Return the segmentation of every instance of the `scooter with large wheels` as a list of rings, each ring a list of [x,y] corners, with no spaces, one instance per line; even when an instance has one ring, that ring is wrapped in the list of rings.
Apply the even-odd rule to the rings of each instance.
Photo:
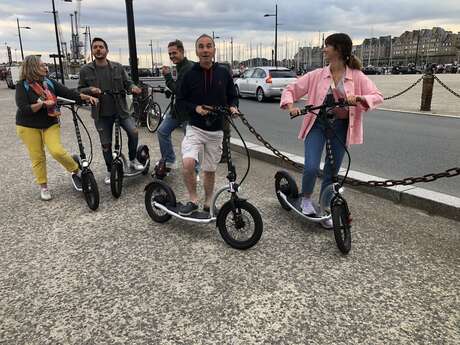
[[[150,161],[149,148],[145,145],[139,145],[137,149],[136,156],[137,160],[143,165],[143,170],[136,170],[132,169],[128,161],[122,151],[122,137],[120,121],[120,117],[118,113],[115,116],[114,126],[115,128],[115,141],[114,150],[112,154],[113,158],[111,166],[110,183],[112,195],[117,198],[119,198],[122,192],[123,182],[124,177],[134,177],[140,175],[145,175],[149,173]],[[105,94],[113,95],[114,99],[121,97],[125,97],[127,92],[123,91],[118,92],[110,91],[104,91]]]
[[[224,241],[233,248],[240,249],[248,249],[255,245],[261,237],[263,230],[263,224],[261,216],[257,208],[246,200],[238,196],[239,188],[244,181],[250,169],[250,155],[243,138],[237,128],[233,123],[228,107],[214,107],[209,109],[208,121],[214,121],[222,117],[229,122],[239,135],[245,146],[248,162],[246,173],[240,182],[236,182],[237,177],[236,170],[231,158],[230,145],[226,145],[228,157],[227,166],[228,173],[227,175],[228,185],[221,188],[214,194],[210,207],[209,213],[205,212],[196,211],[189,216],[184,216],[179,214],[179,210],[180,204],[176,200],[175,194],[169,185],[163,181],[155,180],[145,187],[145,203],[146,209],[149,215],[155,222],[163,223],[169,220],[173,217],[190,222],[205,224],[215,222]],[[217,207],[217,201],[223,192],[230,193],[230,199],[223,204],[219,210]]]
[[[72,155],[73,159],[77,162],[81,171],[82,192],[89,208],[92,210],[97,210],[100,201],[98,187],[93,173],[90,168],[90,165],[92,161],[92,141],[90,136],[88,130],[79,116],[75,101],[57,96],[57,105],[69,109],[72,113],[76,136],[79,148],[80,155]],[[78,122],[81,123],[86,132],[89,139],[91,151],[89,158],[87,158],[84,148]]]
[[[309,221],[317,223],[327,220],[332,219],[335,241],[340,251],[346,255],[351,249],[351,224],[352,218],[346,201],[342,195],[344,190],[343,185],[347,177],[351,162],[350,155],[346,147],[345,143],[342,143],[349,158],[349,164],[345,176],[340,183],[334,168],[334,158],[331,145],[331,140],[335,135],[332,125],[335,120],[334,114],[331,111],[335,108],[344,108],[350,106],[343,100],[336,101],[330,100],[319,106],[308,105],[297,115],[291,116],[291,119],[301,115],[312,113],[316,114],[318,119],[326,127],[326,154],[331,163],[334,174],[332,178],[333,183],[326,188],[320,197],[320,201],[319,206],[315,204],[316,214],[311,216],[302,213],[301,206],[301,201],[302,197],[299,193],[295,179],[285,170],[278,171],[275,175],[275,185],[276,195],[283,209],[289,211],[293,210],[297,214]],[[333,196],[329,204],[327,201],[327,196],[332,192]],[[313,111],[319,110],[318,114]]]

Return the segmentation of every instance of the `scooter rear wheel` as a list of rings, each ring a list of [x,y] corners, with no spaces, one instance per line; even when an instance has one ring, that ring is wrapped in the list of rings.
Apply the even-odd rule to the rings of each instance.
[[[293,177],[287,172],[283,170],[281,170],[276,173],[275,178],[275,189],[277,198],[284,210],[290,211],[292,209],[279,194],[279,191],[283,193],[286,197],[297,198],[298,196],[298,189],[295,181]]]
[[[338,247],[340,251],[344,254],[348,254],[351,249],[351,219],[349,210],[346,201],[341,197],[337,196],[332,199],[331,204],[331,210],[335,240]]]
[[[258,210],[250,203],[244,200],[238,200],[235,208],[234,203],[230,200],[225,203],[220,210],[217,217],[217,226],[222,237],[227,244],[234,248],[243,250],[248,249],[255,245],[260,240],[263,230],[263,224],[261,216]]]
[[[149,215],[154,221],[159,223],[163,223],[169,220],[172,216],[164,211],[154,206],[153,203],[154,201],[163,205],[167,206],[176,207],[176,200],[175,195],[171,188],[165,183],[161,181],[154,181],[147,186],[145,196],[145,206],[147,211]]]
[[[100,201],[98,187],[94,175],[91,170],[82,171],[82,187],[84,196],[89,208],[92,210],[97,210]]]
[[[123,165],[122,161],[118,158],[112,162],[111,173],[110,182],[112,195],[116,198],[119,198],[122,192],[123,181],[124,173]]]

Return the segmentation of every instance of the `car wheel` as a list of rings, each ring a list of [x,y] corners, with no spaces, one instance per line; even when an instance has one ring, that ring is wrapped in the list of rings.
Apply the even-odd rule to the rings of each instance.
[[[258,102],[263,102],[265,99],[265,97],[263,89],[259,87],[256,92],[256,97]]]
[[[240,93],[239,88],[236,84],[235,87],[235,92],[238,98],[242,98]]]

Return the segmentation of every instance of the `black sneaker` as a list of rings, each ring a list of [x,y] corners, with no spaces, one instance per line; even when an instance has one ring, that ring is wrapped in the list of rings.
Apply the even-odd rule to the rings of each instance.
[[[198,205],[190,201],[186,203],[188,204],[182,205],[179,207],[179,211],[178,213],[183,216],[188,216],[192,214],[194,212],[198,210]]]
[[[82,191],[82,185],[81,176],[81,172],[77,172],[79,173],[72,173],[71,175],[72,183],[75,189],[80,192]]]

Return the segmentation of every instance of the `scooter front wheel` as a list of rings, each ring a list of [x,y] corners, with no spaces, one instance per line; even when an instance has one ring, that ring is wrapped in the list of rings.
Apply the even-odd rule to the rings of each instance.
[[[260,240],[263,230],[263,224],[261,216],[258,210],[250,203],[244,200],[232,201],[230,200],[225,203],[220,210],[217,217],[217,226],[222,237],[227,244],[236,249],[248,249],[255,245]]]
[[[163,223],[169,220],[172,216],[166,212],[158,208],[153,205],[154,202],[159,203],[162,205],[167,206],[176,207],[176,200],[175,195],[171,188],[165,183],[161,181],[155,181],[146,186],[145,201],[145,206],[147,211],[149,215],[154,221],[159,223]]]
[[[100,201],[98,187],[94,175],[91,170],[82,171],[82,187],[84,196],[89,208],[92,210],[97,210]]]
[[[123,164],[121,160],[117,158],[113,162],[112,161],[110,182],[112,195],[116,198],[119,198],[122,192],[123,180],[124,173]]]
[[[346,202],[343,198],[339,196],[335,196],[331,202],[331,212],[333,224],[334,234],[335,239],[338,247],[340,251],[344,254],[348,254],[351,249],[351,218],[349,210]]]

